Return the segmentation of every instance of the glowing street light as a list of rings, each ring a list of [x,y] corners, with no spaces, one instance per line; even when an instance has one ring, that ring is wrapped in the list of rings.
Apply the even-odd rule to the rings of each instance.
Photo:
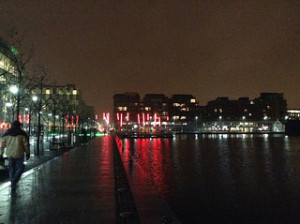
[[[19,90],[17,86],[11,86],[9,90],[11,93],[16,94],[17,94]]]
[[[38,99],[38,97],[37,96],[33,96],[32,99],[35,103]]]

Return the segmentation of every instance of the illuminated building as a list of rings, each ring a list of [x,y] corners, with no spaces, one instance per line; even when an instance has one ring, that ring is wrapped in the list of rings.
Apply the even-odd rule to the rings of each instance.
[[[0,132],[4,131],[9,127],[8,123],[10,123],[12,118],[11,119],[12,109],[11,107],[12,103],[12,95],[13,93],[9,91],[9,89],[13,83],[14,80],[16,76],[16,61],[14,53],[15,49],[12,51],[13,48],[9,47],[9,44],[5,43],[1,38],[0,41]]]
[[[237,100],[229,100],[228,97],[218,97],[216,100],[207,102],[207,112],[203,121],[203,126],[205,131],[218,131],[241,132],[277,131],[281,132],[284,129],[283,122],[285,118],[287,109],[287,103],[282,93],[261,93],[260,97],[252,100],[246,97],[240,98]]]
[[[169,98],[162,94],[147,94],[141,101],[138,93],[127,93],[123,94],[118,94],[114,95],[114,113],[113,118],[115,122],[115,126],[118,131],[131,132],[162,132],[166,131],[185,132],[192,132],[196,131],[203,132],[258,132],[269,131],[280,132],[284,131],[284,119],[286,115],[287,107],[287,103],[282,93],[261,93],[260,97],[251,100],[247,97],[242,97],[236,100],[231,100],[227,97],[219,97],[212,101],[209,101],[206,106],[200,106],[195,97],[191,95],[186,95],[174,94]]]
[[[168,108],[171,121],[171,127],[173,131],[191,131],[194,129],[193,127],[197,121],[196,119],[200,119],[204,113],[204,112],[199,105],[199,103],[194,96],[190,95],[183,95],[176,94],[172,95],[168,102],[169,102],[169,108]]]
[[[187,127],[191,127],[191,123],[197,114],[199,108],[198,103],[193,95],[173,95],[170,99],[163,94],[146,94],[141,101],[138,93],[126,93],[124,94],[117,94],[113,96],[114,106],[114,117],[116,129],[120,131],[133,132],[163,132],[175,130],[175,129],[187,131]]]
[[[47,120],[47,127],[44,127],[44,131],[50,132],[54,130],[57,132],[62,129],[71,131],[75,131],[79,126],[80,118],[82,121],[82,116],[94,118],[94,111],[93,107],[87,107],[82,99],[79,91],[74,84],[67,84],[65,85],[43,85],[42,90],[42,103],[43,107],[42,110],[43,116],[43,120]],[[32,90],[32,95],[39,97],[39,89]]]
[[[287,120],[300,120],[300,109],[288,109],[287,112],[287,114],[285,118]]]

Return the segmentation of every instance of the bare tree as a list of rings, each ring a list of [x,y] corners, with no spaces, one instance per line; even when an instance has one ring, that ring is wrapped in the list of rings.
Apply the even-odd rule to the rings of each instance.
[[[9,44],[10,50],[12,54],[15,66],[14,77],[12,81],[17,89],[14,96],[15,102],[15,112],[17,120],[20,114],[20,109],[22,101],[26,98],[26,95],[30,93],[33,88],[34,88],[32,84],[32,79],[28,73],[27,74],[26,68],[31,60],[34,54],[33,45],[28,46],[24,46],[24,42],[25,34],[20,35],[18,31],[15,27],[12,27],[9,34]]]

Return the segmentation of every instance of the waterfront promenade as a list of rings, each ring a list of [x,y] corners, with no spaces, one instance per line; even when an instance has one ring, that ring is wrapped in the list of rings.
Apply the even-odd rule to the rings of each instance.
[[[119,152],[114,142],[113,136],[106,135],[93,140],[86,144],[70,149],[66,149],[55,157],[35,167],[29,163],[34,163],[35,158],[31,158],[28,163],[27,170],[23,175],[18,185],[16,192],[11,192],[9,181],[2,182],[0,186],[0,223],[10,224],[13,223],[101,223],[105,224],[118,223],[144,223],[148,224],[159,223],[180,223],[149,181],[141,180],[133,180],[123,168],[124,165],[120,158]],[[164,217],[172,219],[172,222],[163,222]]]

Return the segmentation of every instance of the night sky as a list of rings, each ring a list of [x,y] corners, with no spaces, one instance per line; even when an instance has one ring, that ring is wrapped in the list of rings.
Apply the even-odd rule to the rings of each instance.
[[[219,96],[227,96],[231,99],[247,96],[252,99],[259,96],[260,92],[275,92],[284,93],[289,108],[300,108],[300,0],[280,1],[275,0],[235,1],[150,0],[146,1],[138,0],[119,1],[115,0],[68,0],[31,0],[0,0],[0,36],[6,37],[8,27],[16,26],[20,32],[26,33],[25,42],[33,43],[35,50],[35,61],[41,61],[48,68],[48,74],[60,84],[74,83],[82,92],[87,104],[94,106],[98,113],[112,110],[112,98],[115,93],[139,92],[142,98],[146,93],[162,93],[169,97],[173,94],[192,94],[198,99],[201,105],[206,105],[207,101],[212,100]]]

